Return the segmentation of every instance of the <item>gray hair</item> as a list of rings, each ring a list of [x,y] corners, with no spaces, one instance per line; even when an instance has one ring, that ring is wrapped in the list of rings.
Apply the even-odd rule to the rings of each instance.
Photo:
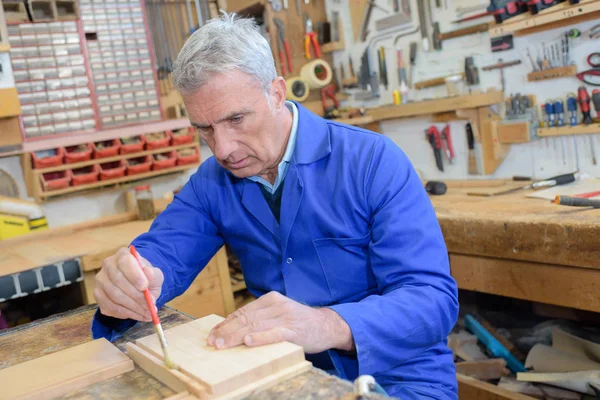
[[[174,64],[171,76],[175,86],[181,93],[195,93],[213,74],[227,72],[238,69],[256,78],[267,93],[272,82],[277,76],[272,52],[268,42],[259,31],[254,19],[245,18],[237,18],[235,13],[229,14],[223,12],[222,16],[209,21],[192,35],[186,42],[179,54]]]

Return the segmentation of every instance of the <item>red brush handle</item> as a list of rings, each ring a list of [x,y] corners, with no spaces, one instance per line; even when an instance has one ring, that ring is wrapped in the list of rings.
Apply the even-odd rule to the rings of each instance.
[[[145,299],[151,314],[153,324],[156,325],[161,324],[157,314],[149,289],[145,289],[144,292]],[[136,260],[139,267],[143,272],[143,269],[139,254],[133,245],[130,245],[129,249],[131,254]]]

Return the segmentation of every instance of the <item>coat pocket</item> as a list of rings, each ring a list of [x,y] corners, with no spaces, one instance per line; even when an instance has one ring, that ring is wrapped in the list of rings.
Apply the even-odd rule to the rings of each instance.
[[[369,256],[369,246],[371,239],[370,231],[365,235],[360,237],[346,238],[327,238],[313,239],[313,245],[315,249],[328,284],[331,295],[335,302],[350,301],[362,298],[370,288],[376,287],[376,282],[370,267]]]

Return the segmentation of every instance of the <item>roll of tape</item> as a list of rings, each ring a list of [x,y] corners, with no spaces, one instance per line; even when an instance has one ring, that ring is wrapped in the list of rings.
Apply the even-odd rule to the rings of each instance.
[[[308,96],[310,91],[309,84],[303,78],[299,77],[293,77],[286,80],[287,88],[287,99],[296,101],[301,102],[305,100]]]
[[[331,82],[333,75],[332,69],[328,63],[324,60],[320,59],[316,59],[306,64],[301,68],[300,75],[303,79],[307,81],[311,89],[320,89],[326,86]]]

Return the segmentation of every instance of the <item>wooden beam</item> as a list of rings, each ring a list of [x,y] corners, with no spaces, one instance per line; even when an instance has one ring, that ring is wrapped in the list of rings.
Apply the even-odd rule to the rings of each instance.
[[[457,373],[458,389],[458,395],[461,400],[534,400],[534,398],[500,388],[494,385]]]
[[[600,313],[600,298],[596,295],[600,282],[600,271],[588,269],[546,264],[454,254],[450,254],[451,272],[459,287],[463,289],[532,301],[592,311]]]
[[[0,382],[4,383],[2,390],[2,397],[10,399],[30,399],[43,400],[50,399],[133,370],[133,361],[112,344],[105,339],[98,339],[51,354],[18,364],[0,371]]]
[[[494,359],[468,362],[460,362],[455,364],[457,373],[459,373],[468,376],[485,381],[490,380],[499,379],[500,377],[508,375],[510,371],[506,370],[506,360],[499,358]]]

